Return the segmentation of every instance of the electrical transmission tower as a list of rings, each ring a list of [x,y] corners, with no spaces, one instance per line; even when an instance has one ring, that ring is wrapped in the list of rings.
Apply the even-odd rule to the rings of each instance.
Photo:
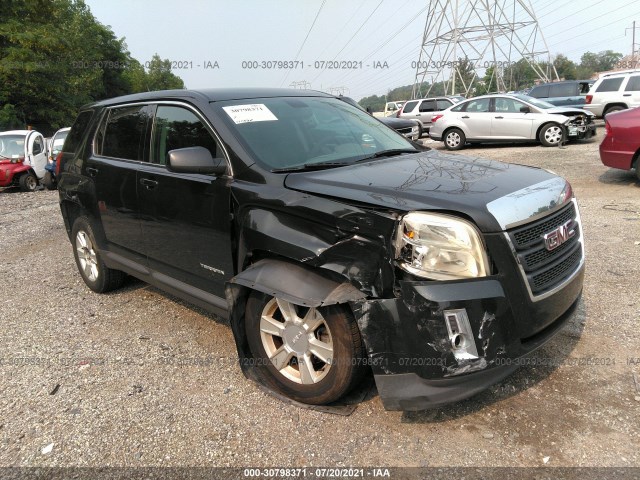
[[[412,98],[426,97],[435,83],[443,81],[446,94],[469,94],[478,80],[478,71],[490,73],[490,78],[482,93],[491,90],[505,91],[518,89],[518,78],[514,78],[514,63],[523,58],[538,78],[546,82],[559,78],[552,63],[549,51],[530,1],[526,0],[430,0],[419,59],[417,63]],[[422,82],[428,82],[426,89]]]

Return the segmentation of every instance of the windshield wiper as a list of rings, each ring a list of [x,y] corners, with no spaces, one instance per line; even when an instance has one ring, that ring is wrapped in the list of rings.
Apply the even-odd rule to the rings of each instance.
[[[390,150],[385,150],[377,152],[374,154],[363,158],[356,161],[357,162],[361,162],[373,159],[384,157],[388,157],[395,156],[403,154],[409,154],[420,153],[420,150],[410,149],[388,149]]]
[[[320,162],[318,163],[308,163],[300,165],[295,166],[276,169],[272,169],[271,172],[276,173],[283,173],[294,172],[307,171],[327,169],[332,168],[346,166],[350,164],[346,162]]]

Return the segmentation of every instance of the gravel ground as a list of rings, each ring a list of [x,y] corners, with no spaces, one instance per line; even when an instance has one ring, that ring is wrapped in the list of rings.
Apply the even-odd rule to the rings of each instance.
[[[529,145],[515,147],[475,146],[461,153],[548,168],[571,180],[581,207],[588,256],[584,299],[576,319],[536,355],[550,360],[551,365],[523,367],[505,381],[468,400],[429,412],[385,412],[374,388],[351,416],[338,416],[300,408],[275,399],[244,378],[233,360],[236,354],[231,331],[224,322],[132,278],[123,289],[104,296],[89,292],[78,275],[57,203],[57,192],[40,191],[30,194],[12,190],[0,191],[0,232],[3,247],[0,340],[0,466],[545,466],[640,466],[640,335],[637,327],[640,314],[640,185],[632,172],[614,171],[602,166],[597,151],[603,128],[597,138],[560,149]],[[441,150],[441,143],[426,142]]]

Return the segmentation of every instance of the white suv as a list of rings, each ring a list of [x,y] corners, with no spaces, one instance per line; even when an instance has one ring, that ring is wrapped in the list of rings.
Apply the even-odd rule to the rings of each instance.
[[[586,97],[586,103],[583,108],[593,113],[597,116],[603,117],[609,113],[633,107],[640,106],[640,69],[624,71],[603,75],[594,83]]]

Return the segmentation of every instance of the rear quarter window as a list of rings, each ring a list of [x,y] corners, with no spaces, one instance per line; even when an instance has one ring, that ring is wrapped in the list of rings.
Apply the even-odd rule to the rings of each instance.
[[[73,124],[64,142],[64,151],[70,153],[75,153],[80,147],[83,138],[88,128],[89,124],[94,112],[93,110],[88,110],[86,111],[80,112]]]

